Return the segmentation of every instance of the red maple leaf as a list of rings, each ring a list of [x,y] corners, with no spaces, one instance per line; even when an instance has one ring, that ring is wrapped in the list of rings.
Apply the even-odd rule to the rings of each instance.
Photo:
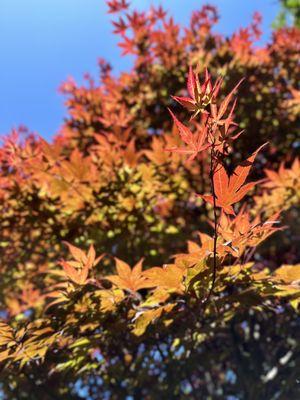
[[[205,79],[203,84],[201,86],[198,75],[194,73],[191,66],[189,69],[187,84],[187,90],[190,97],[186,97],[172,96],[174,100],[175,100],[190,111],[193,112],[191,119],[195,117],[199,112],[206,113],[205,107],[209,104],[217,94],[220,88],[222,81],[221,77],[217,79],[213,86],[211,82],[211,77],[206,68],[205,73]]]
[[[108,13],[111,14],[126,10],[129,7],[129,3],[126,2],[126,0],[110,0],[112,1],[107,1],[107,6],[108,4],[109,9]]]
[[[175,152],[177,153],[189,155],[188,162],[194,159],[197,155],[197,154],[206,149],[211,145],[206,142],[207,136],[207,127],[201,127],[194,133],[190,131],[190,129],[180,122],[170,109],[168,109],[178,130],[180,136],[182,140],[187,146],[183,148],[173,147],[175,148],[169,148],[165,151]]]
[[[252,165],[257,154],[265,144],[264,144],[251,155],[248,159],[243,162],[234,170],[233,174],[229,177],[223,165],[218,165],[213,175],[214,188],[216,199],[216,206],[222,208],[225,213],[235,215],[232,205],[240,201],[258,182],[251,182],[247,184],[244,184],[249,173]],[[198,195],[199,197],[213,205],[214,203],[214,199],[212,195]]]

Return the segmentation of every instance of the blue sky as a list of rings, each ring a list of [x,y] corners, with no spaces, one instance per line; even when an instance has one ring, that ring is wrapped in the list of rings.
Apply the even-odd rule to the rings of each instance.
[[[72,76],[78,81],[82,81],[82,75],[86,72],[97,75],[97,59],[102,56],[113,64],[117,72],[129,68],[131,60],[120,56],[120,49],[116,46],[117,38],[111,33],[112,29],[110,23],[111,16],[105,13],[107,8],[104,0],[0,0],[0,52],[1,56],[0,71],[0,135],[9,132],[11,128],[23,124],[46,138],[50,138],[59,128],[65,114],[62,97],[58,92],[58,87],[68,76]],[[210,2],[218,7],[221,19],[216,31],[229,34],[237,28],[248,24],[254,11],[260,11],[263,16],[264,42],[270,35],[270,26],[278,11],[277,0],[215,0]],[[132,0],[132,4],[140,9],[146,9],[151,4],[161,4],[171,11],[176,21],[186,24],[192,11],[209,1],[195,0]]]

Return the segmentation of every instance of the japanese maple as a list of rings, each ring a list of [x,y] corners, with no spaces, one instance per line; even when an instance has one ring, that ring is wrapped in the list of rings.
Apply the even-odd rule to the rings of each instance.
[[[122,53],[134,55],[131,71],[116,75],[107,61],[99,59],[99,80],[86,74],[81,85],[70,79],[59,88],[66,97],[67,115],[58,134],[49,143],[21,126],[4,138],[0,149],[1,303],[0,341],[1,396],[18,399],[89,398],[228,398],[299,398],[299,385],[295,385],[299,362],[298,319],[299,301],[299,229],[300,169],[297,157],[299,128],[299,28],[275,29],[267,45],[258,45],[261,18],[256,14],[249,25],[226,37],[215,32],[218,11],[210,4],[193,13],[189,24],[183,29],[162,6],[140,11],[134,10],[126,0],[107,1],[107,7]]]

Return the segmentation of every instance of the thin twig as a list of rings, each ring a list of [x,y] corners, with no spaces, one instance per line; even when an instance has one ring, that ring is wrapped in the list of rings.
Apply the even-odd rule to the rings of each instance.
[[[211,190],[212,190],[213,202],[214,225],[213,246],[213,273],[211,286],[208,294],[205,301],[205,305],[208,302],[214,290],[216,280],[217,266],[217,251],[218,227],[218,223],[216,205],[216,198],[214,182],[214,177],[215,167],[214,162],[215,156],[214,145],[214,141],[211,148],[210,172]]]

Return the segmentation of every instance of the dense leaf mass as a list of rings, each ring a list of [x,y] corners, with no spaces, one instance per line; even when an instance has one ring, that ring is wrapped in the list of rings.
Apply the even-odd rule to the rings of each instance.
[[[217,10],[208,4],[192,14],[189,26],[182,28],[160,6],[141,13],[132,9],[126,0],[112,0],[106,2],[123,54],[133,54],[134,64],[130,72],[114,76],[110,65],[101,58],[98,81],[86,75],[86,84],[81,86],[70,80],[61,86],[68,113],[60,131],[50,143],[22,127],[6,136],[0,149],[0,244],[1,248],[0,279],[0,397],[4,399],[240,399],[296,399],[300,397],[299,305],[300,301],[299,212],[300,197],[299,126],[300,99],[299,76],[300,30],[296,27],[276,29],[268,45],[258,47],[261,17],[256,13],[251,24],[228,37],[216,33],[213,29],[218,20]]]

